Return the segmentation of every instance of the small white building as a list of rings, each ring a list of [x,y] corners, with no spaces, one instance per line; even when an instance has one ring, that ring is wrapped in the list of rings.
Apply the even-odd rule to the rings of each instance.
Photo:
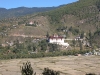
[[[65,43],[65,38],[61,36],[55,35],[52,36],[50,36],[49,39],[49,43],[56,44],[64,46],[66,46],[66,48],[70,45],[67,43]]]
[[[34,23],[32,21],[28,23],[31,25]]]

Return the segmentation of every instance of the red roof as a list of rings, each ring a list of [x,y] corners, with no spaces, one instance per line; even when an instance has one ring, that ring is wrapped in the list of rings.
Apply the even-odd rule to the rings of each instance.
[[[61,39],[64,38],[60,36],[54,37],[56,36],[51,36],[48,38],[53,39]]]

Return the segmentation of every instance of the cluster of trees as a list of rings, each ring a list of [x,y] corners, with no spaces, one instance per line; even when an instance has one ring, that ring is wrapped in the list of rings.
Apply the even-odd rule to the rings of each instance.
[[[61,25],[63,26],[58,26],[57,30],[56,28],[57,32],[63,32],[66,36],[70,36],[69,35],[68,33],[72,33],[73,35],[77,35],[81,34],[81,31],[77,28],[71,26],[69,27],[65,26]]]
[[[72,32],[72,34],[77,35],[80,33],[80,30],[71,26],[69,29],[70,32]]]
[[[19,48],[19,50],[23,51],[25,48],[27,51],[36,52],[34,51],[42,52],[46,52],[44,51],[48,50],[48,48],[52,47],[52,45],[51,45],[46,41],[48,40],[43,40],[31,42],[33,41],[31,39],[27,39],[25,42],[20,44],[18,40],[17,39],[14,43],[14,49],[18,49],[16,51],[19,53],[18,50]],[[53,44],[54,48],[55,46]],[[57,49],[56,47],[55,51]],[[53,48],[53,50],[54,50],[54,49]]]
[[[90,47],[92,49],[99,48],[100,46],[99,47],[100,41],[99,42],[100,34],[100,29],[99,28],[94,32],[93,33],[90,29],[87,33],[87,35],[84,35],[84,31],[80,32],[80,30],[78,34],[82,40],[85,36],[85,39],[83,41],[77,40],[78,41],[72,40],[72,45],[75,49],[75,46],[79,45],[78,46],[80,47],[80,51],[81,50],[85,49],[82,47]],[[82,44],[85,40],[88,44],[89,45],[83,46]]]
[[[99,48],[100,46],[99,47],[100,42],[99,37],[100,39],[100,29],[98,29],[93,33],[92,34],[90,30],[89,35],[89,39],[91,46]]]
[[[22,51],[24,52],[16,53],[16,54],[9,52],[11,53],[5,54],[3,54],[1,53],[5,51],[1,50],[0,57],[0,59],[11,59],[24,58],[35,58],[48,57],[62,56],[75,55],[80,54],[84,54],[90,51],[88,50],[74,50],[62,51],[48,52],[47,53],[43,52],[32,53],[30,54],[26,52],[26,54],[24,50]],[[6,49],[6,51],[7,51],[7,50]]]
[[[37,40],[39,41],[35,40],[33,41],[30,39],[26,39],[26,41],[22,43],[19,42],[19,40],[15,40],[13,45],[11,46],[7,45],[9,46],[4,47],[0,46],[0,53],[1,57],[0,58],[4,59],[3,58],[9,59],[7,58],[23,58],[26,57],[24,58],[29,57],[42,57],[47,55],[44,55],[46,51],[47,52],[52,52],[59,51],[59,46],[56,44],[50,44],[46,41],[48,40]]]

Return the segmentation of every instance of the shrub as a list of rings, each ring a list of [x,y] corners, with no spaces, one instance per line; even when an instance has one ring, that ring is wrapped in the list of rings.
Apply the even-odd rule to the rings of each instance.
[[[34,74],[33,69],[31,66],[31,63],[27,61],[27,62],[22,64],[24,65],[21,67],[21,74],[24,75],[36,75],[36,71]]]
[[[88,75],[97,75],[93,73],[87,73],[89,74],[85,74]]]
[[[44,68],[44,70],[42,74],[45,75],[59,75],[61,74],[57,71],[52,70],[48,68]]]

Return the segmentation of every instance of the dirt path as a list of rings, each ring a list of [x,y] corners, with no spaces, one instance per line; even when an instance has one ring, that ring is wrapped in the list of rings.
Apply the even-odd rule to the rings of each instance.
[[[48,68],[53,69],[61,72],[61,75],[85,75],[87,73],[91,73],[89,72],[95,73],[99,73],[100,75],[100,56],[62,56],[58,57],[47,57],[43,58],[29,59],[20,59],[4,60],[0,60],[0,75],[21,75],[20,70],[20,66],[22,66],[23,62],[30,61],[34,70],[37,74],[38,75],[39,75],[44,71],[42,70],[46,67],[50,67]]]

